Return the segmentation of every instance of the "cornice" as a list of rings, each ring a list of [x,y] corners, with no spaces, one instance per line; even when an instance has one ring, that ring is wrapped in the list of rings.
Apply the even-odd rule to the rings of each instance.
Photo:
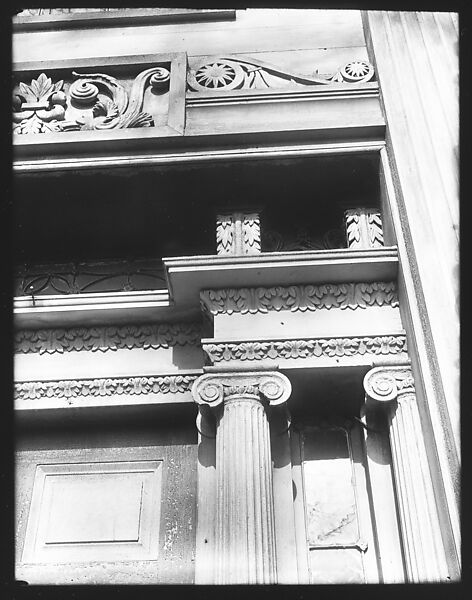
[[[338,308],[342,310],[364,309],[370,306],[385,306],[398,307],[398,299],[396,286],[395,282],[375,282],[373,283],[353,283],[310,285],[301,285],[248,288],[231,288],[201,291],[200,296],[202,308],[212,315],[237,313],[246,314],[266,313],[270,311],[290,310],[291,312]]]
[[[324,338],[297,339],[260,341],[243,341],[216,343],[203,343],[202,348],[212,362],[216,363],[233,360],[246,361],[273,360],[281,358],[288,359],[299,359],[315,357],[347,357],[359,355],[381,355],[402,354],[407,352],[407,343],[405,334],[396,334],[394,335],[354,337]]]
[[[360,152],[367,153],[376,153],[385,147],[385,143],[381,137],[377,140],[370,141],[366,140],[350,142],[333,141],[329,143],[300,143],[300,141],[287,145],[271,144],[267,146],[265,142],[255,145],[250,143],[227,148],[220,147],[216,150],[210,143],[208,148],[197,150],[188,148],[184,144],[188,143],[188,138],[173,138],[172,142],[180,143],[179,152],[164,148],[161,152],[141,154],[137,153],[108,154],[94,157],[66,158],[68,157],[46,158],[39,160],[15,160],[13,166],[15,173],[62,170],[73,170],[120,167],[177,164],[190,164],[232,160],[247,161],[255,158],[296,157],[315,156],[321,154],[347,154]],[[192,140],[193,146],[198,137]],[[209,144],[202,138],[202,143]]]
[[[99,378],[88,380],[83,379],[71,380],[43,381],[34,381],[15,383],[14,388],[15,400],[22,401],[26,400],[53,399],[74,399],[86,397],[102,397],[119,395],[145,395],[159,393],[163,394],[172,393],[182,393],[190,391],[193,383],[196,379],[197,375],[166,375],[166,376],[116,378]]]
[[[167,348],[173,346],[194,345],[199,343],[201,336],[201,328],[199,324],[193,323],[131,325],[120,327],[104,327],[56,329],[21,330],[14,334],[15,353],[31,353],[48,354],[76,351],[106,352],[111,350],[140,348],[147,349]]]
[[[398,268],[397,247],[380,247],[382,248],[317,250],[286,252],[271,252],[254,255],[231,256],[225,255],[173,257],[163,258],[171,299],[179,306],[195,306],[199,304],[201,290],[243,289],[264,287],[269,288],[283,284],[293,286],[322,286],[328,284],[343,285],[356,282],[369,285],[364,282],[390,282],[396,280]]]
[[[152,290],[148,291],[91,293],[63,295],[45,295],[38,297],[23,296],[14,298],[14,312],[15,328],[20,329],[30,329],[60,327],[83,327],[117,325],[121,326],[159,321],[184,321],[195,320],[199,318],[200,312],[198,304],[192,314],[187,310],[181,311],[170,301],[168,290]]]

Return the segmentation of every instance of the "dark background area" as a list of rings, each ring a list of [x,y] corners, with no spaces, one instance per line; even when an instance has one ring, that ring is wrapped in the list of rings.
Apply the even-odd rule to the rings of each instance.
[[[94,260],[150,258],[216,253],[215,217],[219,209],[253,208],[261,210],[262,248],[264,252],[264,231],[271,229],[283,235],[292,235],[300,226],[315,236],[343,225],[343,212],[349,207],[378,205],[379,191],[377,156],[370,154],[353,154],[324,157],[251,160],[185,165],[142,167],[16,175],[13,182],[14,214],[14,265]]]

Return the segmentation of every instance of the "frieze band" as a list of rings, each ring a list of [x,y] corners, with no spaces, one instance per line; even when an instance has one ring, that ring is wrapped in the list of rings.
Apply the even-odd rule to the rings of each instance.
[[[353,283],[310,285],[303,285],[248,288],[234,288],[214,290],[205,290],[200,292],[202,308],[212,315],[223,313],[229,314],[236,313],[247,314],[266,313],[270,311],[290,310],[291,312],[334,308],[347,309],[367,308],[369,306],[385,306],[398,307],[397,289],[394,282],[375,282],[373,283]]]
[[[75,351],[98,351],[105,352],[111,350],[140,348],[147,349],[167,348],[172,346],[193,345],[200,343],[201,333],[200,324],[190,323],[172,324],[132,325],[118,327],[107,327],[56,329],[22,330],[15,333],[14,344],[16,353],[61,353]]]
[[[167,375],[163,376],[116,378],[102,378],[86,380],[39,381],[15,383],[14,394],[16,400],[33,400],[45,398],[63,398],[98,397],[120,395],[146,395],[154,393],[182,393],[190,391],[196,376],[188,375]]]
[[[405,335],[386,336],[343,338],[323,338],[312,339],[254,342],[250,341],[230,343],[206,344],[202,346],[204,351],[213,363],[234,360],[249,361],[280,358],[293,359],[315,357],[340,357],[369,354],[380,355],[407,353],[407,344]]]

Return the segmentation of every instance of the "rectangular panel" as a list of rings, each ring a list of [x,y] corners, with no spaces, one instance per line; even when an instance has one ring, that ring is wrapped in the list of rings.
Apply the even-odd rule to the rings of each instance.
[[[359,537],[356,503],[354,493],[352,468],[346,433],[343,429],[328,430],[318,429],[312,431],[309,435],[305,434],[303,448],[305,497],[306,501],[308,542],[310,546],[318,546],[356,544]]]
[[[74,475],[50,475],[46,477],[43,503],[49,506],[49,516],[44,529],[44,540],[46,544],[62,543],[127,542],[138,542],[144,480],[141,473],[133,474],[103,474],[86,473]]]
[[[37,465],[23,555],[23,562],[58,562],[134,560],[157,559],[161,485],[161,461],[137,461],[131,462]]]
[[[342,427],[309,427],[302,434],[302,455],[307,549],[309,557],[310,582],[319,584],[354,583],[366,583],[363,553],[367,548],[365,541],[361,538],[357,497],[356,482],[349,430]]]

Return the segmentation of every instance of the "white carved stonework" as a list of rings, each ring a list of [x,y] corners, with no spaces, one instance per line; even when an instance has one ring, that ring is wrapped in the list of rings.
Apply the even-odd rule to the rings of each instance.
[[[260,226],[258,213],[252,213],[234,212],[229,214],[217,216],[216,236],[217,242],[217,255],[252,255],[261,253],[260,236]]]
[[[384,336],[333,338],[299,339],[274,341],[254,341],[213,343],[203,344],[203,350],[213,363],[232,360],[251,361],[284,358],[291,358],[295,359],[325,356],[329,357],[375,355],[406,354],[407,349],[405,335]]]
[[[197,376],[185,375],[166,375],[162,376],[150,376],[119,378],[105,378],[46,381],[31,381],[14,384],[14,395],[16,400],[37,400],[47,398],[55,398],[64,399],[71,403],[76,400],[84,399],[88,397],[100,397],[128,395],[147,395],[155,393],[183,393],[190,390]]]
[[[147,349],[166,348],[174,346],[193,345],[200,343],[201,327],[196,323],[180,323],[164,324],[135,325],[107,327],[77,328],[56,328],[33,330],[21,330],[14,333],[14,344],[16,353],[30,353],[49,354],[80,351],[100,352],[115,351],[119,349],[127,349],[140,348]]]
[[[369,371],[364,379],[364,386],[367,398],[384,404],[388,415],[391,450],[406,568],[408,582],[417,583],[446,581],[448,576],[431,479],[415,392],[413,376],[410,368],[400,366],[377,367]]]
[[[170,70],[164,67],[156,65],[139,73],[132,82],[130,87],[121,83],[114,77],[105,73],[78,73],[73,70],[69,76],[68,89],[65,93],[63,80],[55,82],[44,73],[26,82],[19,81],[13,92],[13,133],[18,134],[31,134],[91,130],[102,130],[150,127],[154,125],[153,115],[143,110],[144,95],[148,88],[157,93],[168,90],[170,82]],[[82,111],[79,118],[74,108]]]
[[[363,249],[380,247],[384,247],[383,232],[381,214],[378,210],[365,208],[356,208],[345,211],[345,218],[347,241],[348,248],[359,249]]]
[[[216,92],[243,89],[259,89],[310,86],[327,85],[334,83],[364,83],[372,80],[374,76],[374,67],[366,61],[352,61],[339,68],[337,72],[328,76],[314,75],[302,75],[273,65],[255,58],[239,55],[237,56],[209,56],[195,64],[188,72],[187,82],[190,91],[199,92]]]
[[[248,288],[231,288],[201,291],[200,296],[202,308],[212,315],[237,313],[246,314],[266,313],[270,311],[290,310],[292,312],[301,311],[301,312],[335,308],[355,310],[359,308],[363,309],[369,306],[380,306],[387,305],[393,307],[398,307],[397,285],[393,282],[375,282],[373,283],[351,283],[312,285],[301,285]]]
[[[277,582],[273,491],[272,486],[272,469],[269,422],[267,417],[266,404],[277,405],[285,403],[291,392],[290,382],[285,376],[277,372],[231,373],[205,374],[195,382],[192,389],[193,397],[199,405],[217,407],[216,457],[217,499],[214,565],[215,572],[214,581],[219,584],[269,584]]]

